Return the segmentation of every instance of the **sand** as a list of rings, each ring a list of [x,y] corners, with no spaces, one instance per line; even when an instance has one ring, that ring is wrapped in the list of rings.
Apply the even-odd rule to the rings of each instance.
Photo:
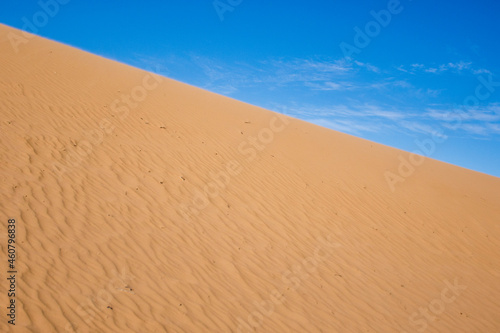
[[[500,179],[391,148],[275,113],[38,37],[29,36],[16,53],[9,39],[20,31],[0,25],[0,152],[1,156],[0,225],[0,299],[1,311],[0,332],[500,332]],[[15,297],[8,297],[8,219],[16,219]],[[8,323],[10,299],[15,298],[15,326]],[[401,176],[391,187],[386,176]]]

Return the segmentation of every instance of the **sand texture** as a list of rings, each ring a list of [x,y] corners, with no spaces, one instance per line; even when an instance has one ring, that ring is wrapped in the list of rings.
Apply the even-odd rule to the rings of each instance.
[[[21,32],[0,24],[0,153],[1,157],[0,224],[0,332],[500,332],[500,179],[427,158],[419,165],[401,172],[405,177],[391,189],[386,179],[388,171],[397,174],[402,159],[417,158],[409,153],[310,124],[115,62],[39,37],[32,37],[15,52],[7,36]],[[7,219],[16,219],[16,326],[8,324]]]

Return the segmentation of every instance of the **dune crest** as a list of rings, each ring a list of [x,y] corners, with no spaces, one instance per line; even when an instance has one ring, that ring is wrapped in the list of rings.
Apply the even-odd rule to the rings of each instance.
[[[36,36],[14,51],[8,36],[22,32],[0,24],[0,144],[2,184],[0,194],[0,251],[7,258],[8,219],[16,220],[16,326],[8,323],[7,259],[2,259],[0,292],[1,332],[496,332],[500,331],[500,179],[427,158],[392,191],[385,177],[387,170],[397,170],[403,152],[227,98]]]

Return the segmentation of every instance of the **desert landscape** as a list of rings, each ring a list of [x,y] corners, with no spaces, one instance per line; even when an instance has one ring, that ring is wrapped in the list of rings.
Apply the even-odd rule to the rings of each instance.
[[[222,96],[5,26],[0,24],[0,152],[1,156],[0,227],[1,274],[0,301],[2,312],[0,332],[500,332],[500,179],[344,134]],[[8,35],[24,36],[23,52],[15,53]],[[7,261],[13,252],[16,261]]]

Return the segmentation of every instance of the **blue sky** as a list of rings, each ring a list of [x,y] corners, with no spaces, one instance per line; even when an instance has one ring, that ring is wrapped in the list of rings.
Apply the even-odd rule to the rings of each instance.
[[[264,1],[260,0],[144,1],[120,1],[119,5],[93,0],[25,1],[4,2],[0,11],[0,22],[17,28],[36,29],[36,34],[71,45],[96,54],[148,70],[252,104],[280,112],[330,128],[409,151],[420,150],[418,142],[433,140],[436,148],[425,154],[430,157],[500,177],[500,52],[499,35],[500,2],[491,0],[465,1],[396,0],[386,1]]]

